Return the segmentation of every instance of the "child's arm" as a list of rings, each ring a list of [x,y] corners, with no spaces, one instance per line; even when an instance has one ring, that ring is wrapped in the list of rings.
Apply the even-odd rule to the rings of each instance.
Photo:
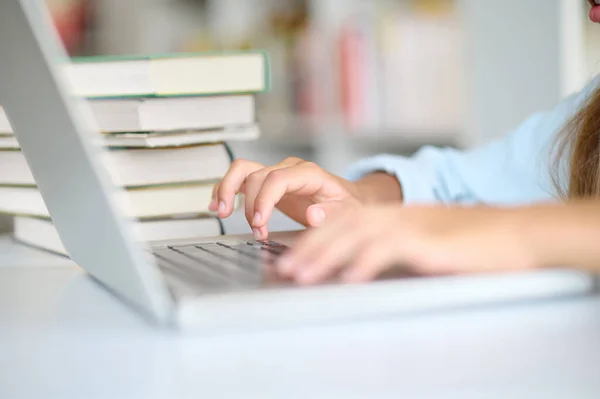
[[[352,180],[356,180],[375,171],[383,171],[397,178],[402,187],[403,199],[405,203],[452,203],[471,204],[478,203],[502,205],[524,204],[552,199],[556,192],[551,180],[553,147],[563,126],[574,114],[590,92],[599,82],[593,81],[584,91],[568,98],[551,111],[533,115],[508,135],[484,146],[468,151],[464,151],[426,147],[410,158],[385,154],[365,159],[352,166],[348,177]]]
[[[279,271],[303,284],[314,284],[324,281],[339,273],[346,282],[362,282],[370,280],[399,266],[399,271],[408,271],[422,275],[447,275],[512,271],[556,267],[569,267],[586,271],[600,272],[600,246],[597,241],[600,234],[600,202],[596,200],[587,202],[509,207],[415,206],[381,205],[358,207],[342,217],[327,222],[320,228],[307,231],[298,240],[290,251],[280,259]]]

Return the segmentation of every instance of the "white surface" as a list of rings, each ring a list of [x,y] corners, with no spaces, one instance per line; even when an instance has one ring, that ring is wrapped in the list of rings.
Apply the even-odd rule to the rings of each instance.
[[[22,264],[39,267],[0,267],[0,398],[178,398],[182,397],[301,398],[403,397],[408,398],[598,398],[600,388],[600,298],[576,299],[428,314],[409,318],[401,317],[289,330],[269,330],[222,335],[186,336],[153,329],[76,269],[68,267],[48,267],[49,257],[41,256],[23,261],[33,254],[0,240],[1,253],[12,253],[11,257],[3,256],[0,261],[4,266]]]
[[[24,245],[15,243],[10,236],[0,236],[0,269],[7,268],[21,268],[19,269],[33,268],[74,267],[74,263],[69,259],[42,251],[34,249]]]

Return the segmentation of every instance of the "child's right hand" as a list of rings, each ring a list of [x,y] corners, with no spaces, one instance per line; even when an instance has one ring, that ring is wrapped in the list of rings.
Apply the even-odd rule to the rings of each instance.
[[[233,213],[235,195],[239,193],[245,194],[245,216],[253,230],[256,239],[266,239],[268,235],[267,224],[275,207],[294,220],[306,226],[317,227],[339,210],[364,203],[367,196],[360,184],[354,183],[331,174],[313,163],[297,158],[288,158],[274,166],[266,166],[259,163],[241,159],[234,161],[226,175],[214,188],[210,210],[218,212],[218,217],[227,218]]]

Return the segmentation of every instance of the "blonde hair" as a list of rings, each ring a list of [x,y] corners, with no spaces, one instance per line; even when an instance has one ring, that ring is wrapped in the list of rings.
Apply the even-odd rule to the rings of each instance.
[[[562,199],[583,199],[600,197],[600,88],[597,88],[589,97],[586,103],[565,126],[557,143],[554,162],[555,170],[553,177],[554,183]],[[569,162],[566,174],[568,184],[565,188],[561,183],[564,170],[561,166],[565,160]]]

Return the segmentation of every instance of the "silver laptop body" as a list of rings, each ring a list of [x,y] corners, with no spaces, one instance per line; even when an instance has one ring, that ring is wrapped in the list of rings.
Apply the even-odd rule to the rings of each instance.
[[[123,215],[122,191],[112,185],[100,159],[101,146],[95,145],[96,126],[84,101],[69,96],[57,65],[68,60],[41,0],[2,0],[0,4],[0,103],[4,108],[63,243],[74,261],[121,300],[160,325],[203,329],[248,328],[368,317],[478,304],[584,294],[592,291],[595,281],[587,274],[565,270],[496,275],[434,278],[388,278],[370,284],[346,286],[333,283],[309,288],[299,288],[278,278],[271,268],[272,261],[286,246],[293,244],[295,233],[272,235],[275,242],[257,243],[244,236],[229,236],[163,243],[144,244],[135,239],[132,228]]]

